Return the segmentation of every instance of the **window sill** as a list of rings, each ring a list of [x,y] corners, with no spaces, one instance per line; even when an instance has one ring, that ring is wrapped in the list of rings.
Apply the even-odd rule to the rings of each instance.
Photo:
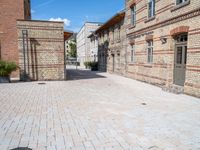
[[[120,43],[122,41],[119,39],[115,42]]]
[[[132,66],[136,64],[135,62],[129,62],[128,65]]]
[[[155,19],[155,16],[149,18],[144,22],[147,23]]]
[[[190,4],[190,0],[188,0],[188,1],[177,5],[172,8],[171,11],[172,12],[177,10]]]
[[[148,68],[152,68],[153,63],[152,65],[152,63],[147,63],[149,64],[144,64],[144,67]]]
[[[136,25],[132,25],[129,29],[132,29],[136,27]]]

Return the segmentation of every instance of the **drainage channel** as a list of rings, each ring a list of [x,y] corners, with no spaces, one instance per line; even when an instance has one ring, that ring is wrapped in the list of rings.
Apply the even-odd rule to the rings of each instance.
[[[17,147],[19,148],[10,149],[13,150],[33,150],[27,147]]]

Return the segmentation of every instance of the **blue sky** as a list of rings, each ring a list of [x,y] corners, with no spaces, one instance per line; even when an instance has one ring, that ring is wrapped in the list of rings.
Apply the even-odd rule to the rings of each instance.
[[[123,9],[124,9],[124,1],[126,0],[31,0],[32,15],[32,19],[41,20],[63,20],[65,23],[65,29],[71,30],[76,32],[81,28],[85,21],[96,22],[104,22],[114,15],[116,13]]]

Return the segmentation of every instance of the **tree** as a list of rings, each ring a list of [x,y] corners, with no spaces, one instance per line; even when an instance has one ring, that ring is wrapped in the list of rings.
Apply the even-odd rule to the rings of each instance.
[[[73,57],[76,58],[77,56],[76,44],[74,40],[73,42],[70,42],[69,45],[69,50],[70,48],[69,53],[69,57]]]

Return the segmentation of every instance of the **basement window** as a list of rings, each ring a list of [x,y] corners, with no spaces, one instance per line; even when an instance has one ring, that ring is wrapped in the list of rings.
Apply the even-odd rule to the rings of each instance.
[[[187,2],[189,0],[176,0],[176,5],[179,5]]]
[[[186,6],[190,4],[190,0],[176,0],[176,4],[171,10],[171,12]]]

